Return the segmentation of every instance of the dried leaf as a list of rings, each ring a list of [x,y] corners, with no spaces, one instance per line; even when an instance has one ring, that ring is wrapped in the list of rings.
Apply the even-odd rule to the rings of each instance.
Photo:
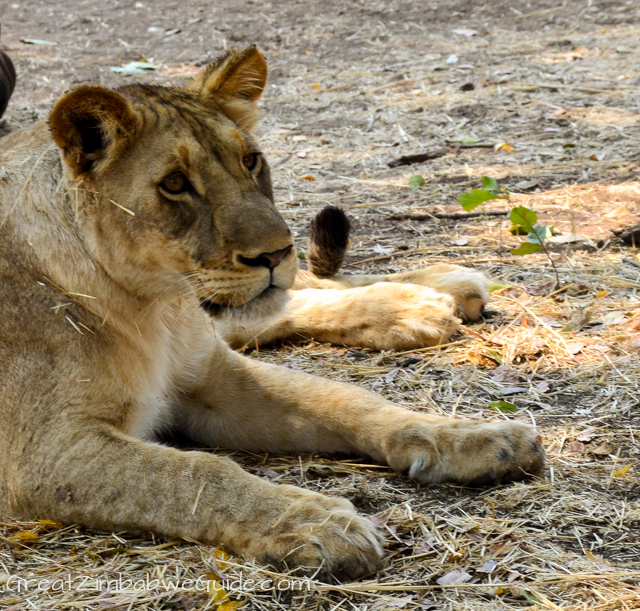
[[[589,447],[589,453],[593,454],[597,456],[607,456],[613,453],[614,449],[613,445],[607,442],[608,441],[603,441],[598,445],[594,447]]]
[[[586,451],[586,446],[582,443],[578,441],[573,441],[571,444],[571,452],[575,453],[584,454]]]
[[[380,255],[388,255],[394,252],[394,246],[387,247],[384,247],[378,244],[375,244],[372,250],[376,253]]]
[[[64,527],[62,526],[64,525],[59,522],[50,520],[46,520],[38,519],[37,522],[46,529],[58,529]]]
[[[305,180],[314,181],[316,180],[315,176],[308,174],[300,177],[301,180]]]
[[[271,469],[264,466],[260,466],[256,472],[256,476],[257,475],[266,479],[273,480],[277,479],[282,477],[282,475]]]
[[[205,573],[205,578],[207,581],[207,590],[214,603],[220,604],[228,600],[229,595],[223,588],[216,574],[211,572]]]
[[[499,391],[502,396],[529,392],[528,391],[528,389],[523,387],[505,387],[507,388],[503,388]]]
[[[476,572],[485,573],[489,574],[500,564],[494,560],[490,559],[485,562],[482,566],[475,569]]]
[[[111,67],[110,69],[112,72],[128,74],[144,74],[145,72],[158,70],[158,66],[150,63],[144,62],[131,62],[122,66]]]
[[[419,154],[409,155],[403,156],[391,161],[387,165],[392,168],[408,165],[438,158],[443,156],[449,153],[449,149],[445,148],[441,148]]]
[[[617,311],[613,311],[606,314],[602,319],[602,323],[606,325],[613,325],[613,326],[621,324],[626,321],[626,319],[623,312]]]
[[[414,599],[414,595],[407,595],[403,597],[394,597],[394,599],[388,600],[379,600],[371,607],[372,611],[387,611],[391,609],[402,609],[406,608],[408,604],[412,603]]]
[[[535,187],[539,184],[538,180],[534,179],[531,180],[521,181],[517,183],[515,185],[518,189],[523,190],[527,190]]]
[[[548,238],[548,241],[554,244],[565,244],[579,242],[589,239],[583,236],[573,235],[562,235],[560,236],[552,236]]]
[[[578,312],[571,322],[564,326],[562,330],[563,333],[567,333],[580,330],[585,326],[591,322],[593,315],[593,311],[589,308],[585,309],[585,310]]]
[[[503,150],[509,152],[514,152],[515,150],[516,149],[506,142],[502,142],[504,143],[500,143],[495,146],[495,150],[498,151]]]
[[[451,30],[454,34],[462,36],[471,37],[479,33],[478,32],[478,31],[471,29],[461,28],[459,29],[455,29]]]
[[[24,38],[26,39],[20,39],[20,42],[25,44],[43,46],[55,46],[59,43],[44,40],[32,39],[28,39]]]
[[[400,368],[407,368],[418,363],[422,362],[423,359],[418,355],[407,355],[405,359],[399,364]]]
[[[529,402],[545,410],[552,409],[553,406],[547,403],[536,401],[531,401]]]
[[[385,526],[388,522],[390,518],[390,514],[386,511],[385,512],[370,517],[371,522],[376,526],[381,528]]]
[[[623,205],[616,207],[602,215],[606,218],[616,218],[623,215],[631,213],[627,205],[623,203]]]
[[[540,382],[536,385],[536,389],[541,393],[546,393],[550,388],[550,384],[546,380]]]
[[[473,577],[461,569],[455,569],[441,577],[436,580],[439,585],[446,586],[456,584],[461,584],[467,582]]]
[[[394,381],[398,374],[400,370],[401,369],[397,368],[390,371],[385,375],[384,379],[386,383],[390,383]]]
[[[626,465],[628,466],[623,467],[617,471],[612,475],[615,477],[619,477],[625,475],[633,466],[633,464]]]
[[[594,430],[588,430],[579,434],[576,438],[577,441],[585,442],[589,442],[593,440],[597,435],[596,431]]]
[[[433,534],[429,533],[415,543],[414,550],[414,555],[424,554],[436,549],[437,544],[437,540]]]
[[[38,536],[35,532],[26,531],[24,532],[20,532],[10,536],[8,539],[15,542],[22,543],[30,543],[38,540]]]
[[[520,304],[525,306],[530,304],[534,300],[533,296],[528,294],[528,293],[524,291],[518,295],[517,300]]]
[[[583,342],[573,341],[575,342],[567,342],[567,347],[570,353],[575,355],[582,351],[586,346],[586,345],[588,345]]]
[[[588,559],[593,562],[608,564],[605,560],[593,554],[590,550],[586,549],[584,550],[585,554]]]

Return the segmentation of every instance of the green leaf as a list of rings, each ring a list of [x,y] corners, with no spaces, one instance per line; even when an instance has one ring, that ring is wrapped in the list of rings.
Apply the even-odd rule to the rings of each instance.
[[[538,603],[542,603],[543,602],[530,591],[526,589],[521,590],[521,592],[523,598],[530,602]]]
[[[498,350],[496,350],[488,348],[484,348],[483,352],[485,356],[495,361],[498,365],[502,365],[503,364],[502,355]]]
[[[510,252],[514,255],[522,256],[525,255],[541,251],[543,245],[529,242],[523,242],[519,247],[514,249],[510,249]]]
[[[411,188],[418,188],[422,187],[425,183],[425,182],[424,178],[420,175],[414,175],[409,178],[409,179],[408,183]]]
[[[461,137],[456,137],[451,139],[447,139],[446,142],[451,143],[474,144],[478,143],[480,140],[476,138],[471,137],[459,136]]]
[[[533,226],[537,221],[537,214],[530,209],[525,207],[515,207],[510,213],[510,220],[514,226],[521,226],[528,232],[534,232]]]
[[[553,235],[552,227],[549,227],[538,224],[533,225],[533,232],[528,233],[529,242],[536,244],[544,244],[545,240]]]
[[[489,407],[499,412],[506,413],[513,413],[517,412],[517,408],[514,404],[507,402],[503,400],[495,400],[490,403]]]
[[[503,198],[501,196],[485,190],[472,190],[457,197],[457,200],[466,211],[469,212],[473,210],[481,204],[487,201]]]
[[[509,230],[509,232],[513,235],[517,236],[518,235],[528,235],[529,232],[523,227],[520,225],[513,225]]]
[[[488,191],[498,191],[499,188],[495,179],[490,177],[485,176],[481,176],[482,188]]]
[[[298,251],[297,255],[300,260],[306,260],[306,256],[305,252],[301,251]]]
[[[490,293],[491,292],[499,290],[506,288],[507,288],[511,285],[502,284],[498,282],[490,281],[489,281],[487,285],[487,289]]]

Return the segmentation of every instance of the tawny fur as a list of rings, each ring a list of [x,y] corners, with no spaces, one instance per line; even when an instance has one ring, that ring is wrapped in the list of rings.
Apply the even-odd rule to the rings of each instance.
[[[148,530],[167,536],[194,539],[264,560],[353,578],[374,570],[383,552],[373,523],[357,514],[348,501],[265,481],[247,473],[230,460],[200,451],[185,452],[155,443],[157,433],[172,427],[204,445],[262,452],[347,452],[364,454],[422,482],[455,481],[486,484],[539,471],[544,456],[533,428],[509,422],[488,424],[441,418],[403,410],[362,389],[255,361],[233,352],[220,337],[220,320],[236,316],[263,319],[276,315],[295,279],[297,267],[291,234],[273,205],[266,161],[249,170],[243,159],[259,150],[251,135],[239,127],[255,123],[256,82],[266,81],[266,65],[256,49],[235,52],[186,89],[129,85],[113,93],[96,86],[63,96],[50,114],[51,133],[43,122],[0,142],[0,162],[7,172],[0,185],[0,516],[46,518],[108,530]],[[267,268],[265,253],[287,252],[277,267]],[[185,178],[190,188],[172,193],[176,173]]]
[[[345,212],[333,206],[327,206],[315,217],[310,226],[307,257],[310,272],[299,271],[284,310],[278,317],[248,320],[228,319],[219,328],[224,338],[235,348],[249,347],[287,339],[308,338],[345,346],[366,347],[378,350],[409,350],[443,343],[455,332],[462,321],[470,322],[478,319],[489,300],[487,281],[482,273],[456,265],[439,264],[408,272],[383,275],[337,275],[345,260],[349,238],[350,224]]]

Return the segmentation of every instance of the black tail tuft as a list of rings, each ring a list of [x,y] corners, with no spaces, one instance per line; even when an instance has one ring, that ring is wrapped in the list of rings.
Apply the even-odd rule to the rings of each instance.
[[[345,213],[339,208],[332,206],[328,206],[319,212],[311,223],[308,244],[307,262],[310,270],[313,274],[321,278],[331,277],[337,274],[345,260],[349,239],[350,223]]]

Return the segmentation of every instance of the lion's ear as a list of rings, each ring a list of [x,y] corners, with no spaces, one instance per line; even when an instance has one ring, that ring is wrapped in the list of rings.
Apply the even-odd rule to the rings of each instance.
[[[115,148],[125,146],[134,128],[135,120],[134,110],[121,94],[98,86],[83,85],[60,97],[50,114],[49,123],[53,137],[57,145],[62,149],[65,160],[76,177],[89,172],[93,166]]]
[[[195,78],[187,85],[187,89],[199,93],[204,99],[211,98],[221,106],[227,115],[243,129],[250,130],[255,124],[259,118],[257,103],[266,86],[268,71],[265,58],[255,46],[251,46],[242,50],[234,49],[208,67],[203,74]]]

